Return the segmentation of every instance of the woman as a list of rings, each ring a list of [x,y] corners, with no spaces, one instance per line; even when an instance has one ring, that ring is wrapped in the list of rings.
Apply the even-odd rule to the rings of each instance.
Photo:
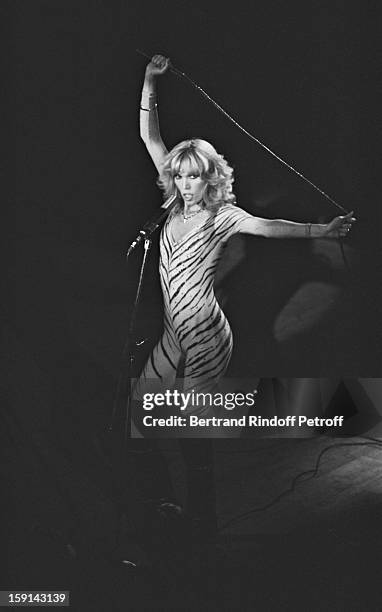
[[[181,378],[183,391],[212,391],[227,369],[232,350],[232,334],[228,323],[214,296],[213,285],[216,268],[228,239],[237,232],[276,238],[335,238],[346,236],[355,220],[352,212],[344,216],[334,218],[329,224],[305,224],[282,220],[273,220],[256,217],[237,207],[232,189],[233,171],[224,158],[207,142],[198,138],[183,141],[168,152],[160,136],[156,97],[156,78],[169,70],[169,59],[156,54],[146,68],[140,108],[140,129],[142,138],[159,174],[158,184],[162,187],[166,198],[176,193],[179,197],[179,203],[169,216],[161,234],[160,255],[160,275],[164,299],[165,327],[163,336],[153,351],[136,388],[136,400],[156,382],[163,388],[173,388],[177,378]],[[186,412],[195,412],[205,417],[211,408],[194,404],[187,407]]]
[[[179,433],[179,442],[186,469],[187,509],[193,525],[193,543],[205,541],[216,533],[216,516],[212,442],[207,438],[220,434],[209,430],[195,433],[184,431],[146,429],[142,424],[143,409],[141,401],[145,393],[155,391],[162,392],[181,386],[182,391],[212,391],[226,371],[232,350],[232,335],[229,325],[214,296],[213,284],[216,268],[228,239],[233,235],[240,232],[269,237],[288,238],[309,238],[345,236],[355,220],[351,214],[336,218],[327,225],[293,223],[285,220],[270,220],[256,217],[235,206],[235,197],[232,190],[233,170],[207,141],[196,138],[182,142],[168,153],[160,134],[156,98],[156,78],[169,70],[169,59],[156,54],[147,66],[141,99],[140,122],[141,136],[155,165],[159,175],[158,182],[167,197],[176,193],[180,201],[168,217],[161,234],[160,245],[160,275],[164,299],[165,325],[163,336],[154,349],[134,390],[136,411],[133,420],[133,437],[150,436],[170,437]],[[161,459],[153,440],[140,440],[142,450],[146,443],[153,474]],[[195,413],[202,416],[213,415],[213,407],[196,403],[188,405],[182,414]],[[201,437],[205,439],[189,439],[188,435]],[[160,486],[159,479],[154,478],[156,484]],[[164,406],[164,416],[169,407]]]

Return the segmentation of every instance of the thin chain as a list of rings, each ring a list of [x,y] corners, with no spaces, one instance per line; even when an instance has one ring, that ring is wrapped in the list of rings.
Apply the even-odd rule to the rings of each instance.
[[[186,215],[183,211],[183,221],[184,223],[188,220],[201,213],[203,209],[201,209],[197,211],[188,215]]]

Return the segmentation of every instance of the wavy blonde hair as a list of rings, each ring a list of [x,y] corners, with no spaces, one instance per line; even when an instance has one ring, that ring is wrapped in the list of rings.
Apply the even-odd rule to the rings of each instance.
[[[203,194],[203,200],[207,209],[215,211],[226,203],[235,204],[236,198],[232,190],[232,185],[234,181],[232,169],[222,155],[218,154],[214,147],[206,141],[198,138],[194,138],[180,143],[171,150],[166,157],[157,182],[159,186],[163,189],[165,198],[167,198],[177,193],[177,188],[174,181],[174,177],[178,173],[183,162],[189,162],[191,167],[198,172],[201,177],[206,183]]]

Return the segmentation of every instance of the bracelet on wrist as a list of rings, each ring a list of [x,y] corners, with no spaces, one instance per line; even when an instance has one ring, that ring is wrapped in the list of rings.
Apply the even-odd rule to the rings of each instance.
[[[140,106],[141,110],[147,111],[148,112],[156,108],[157,106],[156,97],[156,93],[154,92],[150,92],[143,90],[142,91]]]
[[[157,104],[156,102],[153,107],[149,108],[144,108],[141,104],[140,106],[140,110],[144,111],[149,112],[156,109],[158,105]]]

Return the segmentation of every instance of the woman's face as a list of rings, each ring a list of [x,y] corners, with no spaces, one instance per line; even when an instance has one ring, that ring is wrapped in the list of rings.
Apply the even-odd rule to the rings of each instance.
[[[206,181],[201,178],[199,169],[187,160],[182,162],[178,173],[174,175],[174,182],[183,200],[185,205],[190,206],[199,203],[202,199]]]

